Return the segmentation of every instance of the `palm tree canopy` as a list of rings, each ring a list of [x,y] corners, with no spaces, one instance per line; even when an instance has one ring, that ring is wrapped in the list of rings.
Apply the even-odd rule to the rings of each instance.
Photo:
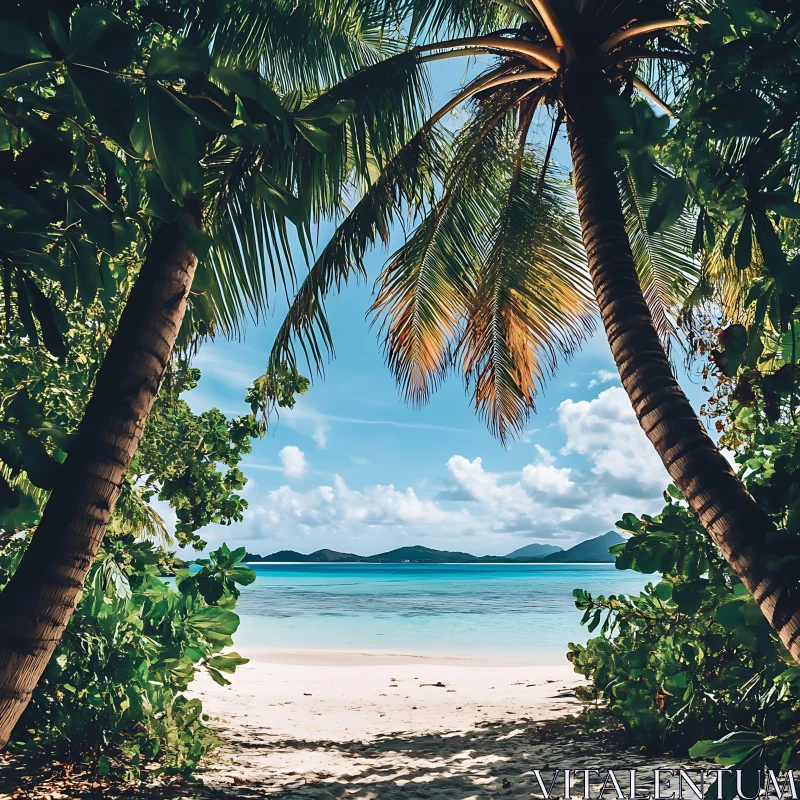
[[[567,176],[554,163],[554,149],[561,125],[569,120],[569,94],[575,84],[597,78],[612,107],[619,103],[632,131],[620,140],[618,159],[621,198],[642,287],[664,344],[678,339],[675,321],[679,306],[697,282],[700,268],[691,254],[692,222],[685,212],[671,215],[658,205],[654,184],[672,179],[664,169],[652,169],[652,150],[667,128],[642,99],[631,113],[630,100],[637,94],[664,109],[679,99],[680,73],[689,54],[681,32],[700,21],[664,2],[588,0],[497,0],[399,0],[385,5],[395,15],[405,15],[415,69],[423,74],[431,61],[454,57],[479,58],[489,63],[448,104],[427,116],[367,184],[353,185],[358,198],[329,243],[321,250],[290,307],[270,355],[270,366],[295,362],[300,348],[312,367],[322,371],[325,356],[333,353],[333,338],[325,317],[325,296],[353,277],[366,277],[363,257],[372,243],[389,241],[392,224],[406,211],[414,224],[403,245],[390,257],[376,283],[377,294],[370,313],[379,330],[387,362],[405,398],[423,404],[450,371],[460,371],[477,412],[501,440],[522,431],[543,380],[571,355],[593,328],[595,310],[577,218],[574,193]],[[349,80],[364,80],[383,68],[382,64],[362,70]],[[450,111],[458,108],[463,122],[454,133]]]

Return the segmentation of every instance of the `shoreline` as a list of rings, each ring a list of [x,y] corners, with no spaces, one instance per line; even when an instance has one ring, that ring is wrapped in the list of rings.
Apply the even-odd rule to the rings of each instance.
[[[509,651],[506,658],[495,654],[457,655],[446,655],[434,653],[421,653],[389,652],[378,650],[347,650],[279,648],[252,646],[238,649],[241,655],[250,659],[251,663],[325,667],[330,666],[362,666],[420,664],[449,666],[518,667],[529,667],[535,669],[572,670],[572,666],[567,660],[563,651],[551,647],[544,650],[549,656],[546,661],[536,657],[516,657]]]

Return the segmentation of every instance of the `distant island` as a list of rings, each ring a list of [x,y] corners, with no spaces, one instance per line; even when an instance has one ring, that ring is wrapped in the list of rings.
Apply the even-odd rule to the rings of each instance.
[[[247,553],[244,560],[248,563],[274,563],[278,562],[307,563],[402,563],[425,564],[448,563],[613,563],[616,558],[608,553],[608,548],[625,540],[616,532],[610,531],[600,536],[584,541],[566,550],[553,545],[531,544],[514,551],[506,556],[477,556],[463,552],[437,550],[419,545],[400,548],[370,556],[363,556],[326,549],[321,549],[309,554],[305,554],[291,550],[282,550],[265,556],[255,553]]]

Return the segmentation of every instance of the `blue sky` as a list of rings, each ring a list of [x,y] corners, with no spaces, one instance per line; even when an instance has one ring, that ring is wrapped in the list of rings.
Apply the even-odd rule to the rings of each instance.
[[[338,356],[292,411],[285,411],[241,466],[249,482],[243,493],[250,505],[243,522],[228,528],[212,526],[203,533],[212,546],[224,540],[263,554],[284,548],[308,552],[324,547],[367,555],[411,544],[483,554],[505,554],[532,541],[549,542],[565,547],[611,529],[622,512],[654,512],[661,508],[667,476],[635,419],[621,387],[604,337],[599,333],[548,383],[524,436],[504,449],[472,412],[459,377],[455,374],[423,409],[409,407],[401,399],[364,315],[370,303],[372,284],[387,255],[378,248],[368,256],[369,282],[347,287],[342,295],[330,298],[328,310]],[[215,406],[231,416],[248,411],[242,398],[255,377],[263,373],[272,340],[286,307],[284,302],[262,325],[249,327],[242,342],[215,341],[205,345],[194,362],[204,373],[199,386],[187,397],[196,412]],[[463,67],[446,66],[433,75],[436,98],[445,100],[464,78]],[[695,404],[701,399],[697,382],[681,372],[683,385]],[[564,143],[556,149],[565,164]],[[401,235],[394,236],[392,248],[401,245]]]
[[[364,555],[412,544],[484,554],[505,554],[531,541],[550,542],[566,547],[609,530],[624,511],[651,512],[659,510],[668,477],[637,424],[618,379],[604,338],[598,334],[548,385],[523,437],[504,449],[472,413],[458,376],[453,376],[425,408],[415,409],[402,402],[364,315],[371,293],[363,283],[330,300],[330,314],[338,356],[292,411],[285,411],[242,464],[249,481],[243,493],[250,505],[243,522],[227,529],[212,525],[205,534],[212,545],[224,540],[263,554],[284,548],[310,552],[323,546]],[[248,330],[245,343],[214,342],[203,348],[196,361],[204,377],[188,398],[196,412],[215,406],[229,414],[245,413],[244,390],[263,369],[278,319],[278,312],[267,324]],[[697,385],[686,378],[683,385],[697,398]]]

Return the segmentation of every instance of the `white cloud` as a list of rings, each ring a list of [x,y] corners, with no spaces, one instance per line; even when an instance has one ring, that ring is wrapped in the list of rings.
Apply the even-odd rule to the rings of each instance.
[[[616,372],[602,369],[594,373],[596,377],[592,379],[588,385],[588,388],[594,388],[595,386],[613,381],[618,380],[619,376],[617,372]]]
[[[632,497],[658,497],[670,480],[660,460],[638,423],[626,394],[621,387],[610,387],[590,401],[564,400],[559,407],[559,422],[568,439],[562,454],[576,453],[584,456],[591,465],[591,472],[603,481],[609,491]]]
[[[445,474],[421,475],[407,488],[389,482],[355,486],[339,475],[303,492],[285,484],[276,488],[247,485],[249,507],[237,536],[254,542],[249,548],[265,553],[287,547],[307,552],[322,547],[367,554],[413,544],[478,553],[506,553],[518,547],[521,541],[556,540],[565,546],[609,530],[624,512],[651,513],[659,511],[668,477],[652,447],[640,429],[623,389],[611,386],[589,401],[566,400],[559,406],[556,432],[548,437],[563,435],[565,443],[559,453],[535,444],[531,460],[511,471],[492,471],[484,458],[453,454],[447,461]],[[286,446],[279,452],[280,469],[289,478],[301,477],[310,471],[303,452],[296,446]],[[264,464],[262,475],[268,475],[271,465]],[[221,531],[219,537],[231,535]]]
[[[408,526],[447,525],[455,529],[464,517],[461,513],[445,511],[435,502],[418,497],[412,488],[400,491],[390,484],[369,486],[359,491],[351,489],[341,476],[335,475],[333,485],[322,485],[305,492],[299,492],[286,485],[267,493],[263,502],[254,506],[253,513],[257,524],[270,534],[275,527],[291,530],[292,524],[304,529],[322,527],[329,531],[351,532],[356,526]]]
[[[312,438],[321,449],[325,449],[327,445],[327,437],[329,430],[329,425],[323,421],[319,421],[314,427],[312,434],[311,433]]]
[[[287,445],[279,451],[279,456],[284,474],[288,477],[293,478],[299,478],[303,476],[307,468],[304,452],[294,445]]]
[[[549,451],[537,444],[535,445],[540,457],[536,464],[527,464],[522,471],[522,484],[538,492],[548,493],[558,495],[565,495],[576,486],[570,478],[571,468],[559,468],[555,466],[556,460]]]

